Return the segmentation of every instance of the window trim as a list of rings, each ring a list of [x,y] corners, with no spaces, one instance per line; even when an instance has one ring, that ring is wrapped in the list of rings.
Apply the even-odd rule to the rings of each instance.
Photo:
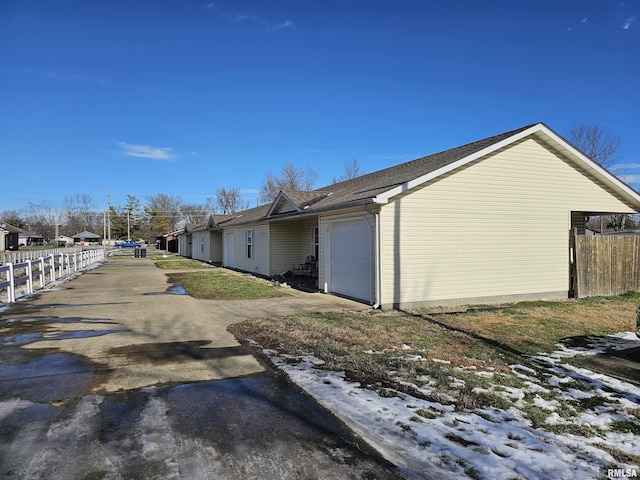
[[[252,259],[253,257],[253,237],[254,233],[253,229],[247,229],[246,232],[246,255],[248,259]]]
[[[319,258],[319,247],[320,243],[319,234],[319,228],[320,227],[316,226],[311,228],[311,243],[313,251],[313,254],[316,262],[318,262]]]

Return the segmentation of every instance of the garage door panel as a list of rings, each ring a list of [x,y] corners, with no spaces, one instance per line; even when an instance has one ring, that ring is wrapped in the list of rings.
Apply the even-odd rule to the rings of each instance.
[[[332,292],[363,300],[370,301],[371,295],[371,251],[370,230],[368,224],[361,222],[336,223],[331,230],[330,237],[330,263],[331,271],[330,275]]]

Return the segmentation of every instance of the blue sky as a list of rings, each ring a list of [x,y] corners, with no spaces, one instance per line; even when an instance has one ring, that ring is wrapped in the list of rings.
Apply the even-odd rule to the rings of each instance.
[[[516,1],[459,1],[217,0],[213,2],[188,0],[0,0],[0,210],[24,208],[28,202],[62,205],[64,196],[90,194],[99,210],[106,208],[109,189],[113,206],[124,206],[127,193],[142,199],[158,193],[180,196],[185,203],[203,203],[221,187],[238,187],[252,206],[266,172],[278,173],[287,162],[319,172],[318,188],[343,172],[344,162],[356,158],[365,171],[369,172],[540,121],[563,135],[571,122],[597,123],[622,139],[623,178],[637,189],[640,185],[640,1],[575,0],[526,2]]]

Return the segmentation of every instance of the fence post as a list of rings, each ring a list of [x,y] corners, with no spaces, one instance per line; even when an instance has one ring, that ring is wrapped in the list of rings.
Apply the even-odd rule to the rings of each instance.
[[[27,265],[27,273],[28,277],[27,284],[27,288],[28,294],[33,294],[33,281],[32,260],[30,259],[26,261]]]
[[[15,294],[14,271],[13,264],[11,261],[8,265],[9,268],[8,273],[8,279],[9,283],[8,290],[8,302],[11,303],[15,302]]]
[[[45,278],[45,262],[44,257],[39,257],[40,269],[40,287],[44,289],[46,279]]]
[[[47,258],[49,258],[51,263],[50,267],[51,277],[51,282],[54,282],[56,277],[55,276],[55,262],[54,255],[52,254]]]

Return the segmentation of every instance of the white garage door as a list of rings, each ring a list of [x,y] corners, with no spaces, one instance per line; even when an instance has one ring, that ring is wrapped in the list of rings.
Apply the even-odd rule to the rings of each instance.
[[[329,227],[330,245],[330,290],[335,293],[370,302],[371,296],[371,234],[369,226],[363,221],[355,221],[353,222],[335,222]]]

